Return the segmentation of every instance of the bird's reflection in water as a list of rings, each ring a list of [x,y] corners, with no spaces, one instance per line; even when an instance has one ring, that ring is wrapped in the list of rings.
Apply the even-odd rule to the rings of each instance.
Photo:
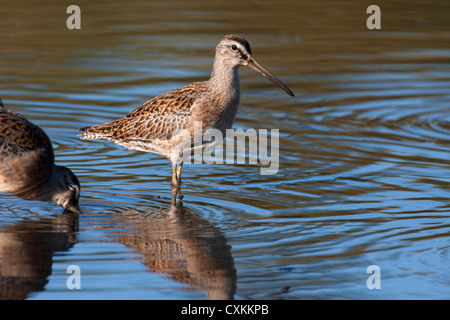
[[[53,254],[57,251],[66,251],[76,243],[76,234],[78,230],[78,214],[65,213],[55,217],[44,217],[37,220],[35,219],[22,220],[13,225],[0,226],[0,299],[24,299],[32,292],[42,290],[47,281],[47,277],[51,274]]]
[[[155,210],[129,209],[113,216],[115,225],[118,217],[127,228],[108,234],[106,241],[118,242],[137,250],[149,272],[165,273],[173,280],[189,286],[194,290],[203,290],[207,292],[207,299],[233,299],[236,289],[236,273],[230,247],[220,230],[207,221],[194,214],[190,213],[180,205],[176,206],[172,205],[170,210]],[[42,290],[46,284],[52,271],[52,259],[55,252],[69,250],[77,241],[80,215],[66,212],[55,217],[44,217],[37,219],[26,219],[10,225],[0,226],[0,299],[26,299],[32,292]],[[104,221],[105,225],[112,226],[108,221]]]
[[[194,214],[190,213],[181,205],[172,205],[170,210],[157,210],[147,213],[130,210],[126,212],[127,222],[131,222],[130,230],[117,234],[119,242],[129,247],[134,248],[143,256],[143,262],[150,272],[165,273],[173,280],[190,286],[194,289],[206,290],[207,299],[233,299],[236,289],[236,272],[230,246],[228,245],[224,236],[220,230],[207,221]]]

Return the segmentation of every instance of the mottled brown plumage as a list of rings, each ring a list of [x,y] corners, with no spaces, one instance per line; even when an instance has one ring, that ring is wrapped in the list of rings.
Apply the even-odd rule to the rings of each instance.
[[[206,88],[202,82],[198,83],[194,83],[158,96],[145,103],[124,117],[113,121],[81,129],[85,132],[81,135],[83,139],[90,139],[87,137],[99,138],[113,141],[119,144],[125,144],[131,140],[143,140],[151,142],[157,140],[169,140],[176,129],[185,129],[188,125],[190,110],[195,100],[199,98],[206,93]]]
[[[217,44],[212,74],[209,80],[204,82],[196,82],[160,95],[145,103],[124,117],[110,122],[80,129],[85,132],[80,135],[82,139],[95,139],[108,140],[132,150],[137,150],[157,153],[172,161],[173,170],[172,179],[174,194],[180,193],[179,187],[182,163],[182,151],[194,147],[194,140],[187,141],[183,139],[187,133],[189,137],[194,137],[194,124],[201,122],[202,133],[211,128],[220,130],[225,138],[226,130],[231,128],[237,112],[240,98],[240,84],[238,72],[239,67],[245,65],[254,69],[278,85],[290,95],[294,96],[292,92],[279,80],[252,58],[249,42],[237,35],[227,35]]]
[[[55,165],[53,148],[51,142],[44,131],[17,113],[5,109],[1,105],[0,110],[0,191],[30,200],[37,200],[53,202],[72,211],[78,211],[78,206],[80,185],[75,175],[67,168]]]

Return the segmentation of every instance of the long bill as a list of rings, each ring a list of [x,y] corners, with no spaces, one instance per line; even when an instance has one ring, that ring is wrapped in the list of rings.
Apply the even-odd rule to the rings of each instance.
[[[281,81],[275,76],[271,73],[265,68],[261,65],[252,57],[250,57],[250,58],[247,65],[248,66],[276,84],[281,88],[289,95],[294,97],[294,93]]]
[[[71,212],[71,213],[80,214],[81,212],[78,206],[70,206],[65,209]]]

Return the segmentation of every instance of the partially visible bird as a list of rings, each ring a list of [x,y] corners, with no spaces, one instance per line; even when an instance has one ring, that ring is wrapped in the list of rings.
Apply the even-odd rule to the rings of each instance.
[[[238,72],[239,66],[248,66],[257,71],[280,87],[291,96],[295,96],[291,90],[252,57],[249,43],[243,38],[237,35],[227,35],[218,44],[215,51],[215,57],[211,76],[209,80],[204,82],[196,82],[160,95],[148,101],[122,118],[109,122],[88,127],[82,128],[81,139],[93,139],[108,140],[132,150],[157,153],[170,160],[172,164],[172,189],[175,194],[181,194],[180,189],[181,172],[183,161],[183,152],[193,148],[195,144],[193,139],[185,139],[186,133],[190,137],[194,136],[194,123],[201,123],[202,136],[206,130],[213,128],[220,130],[224,138],[227,129],[231,128],[237,112],[240,99],[240,82]]]
[[[30,122],[22,116],[14,112],[5,109],[0,98],[0,191],[17,196],[24,199],[46,201],[60,205],[64,208],[76,213],[79,212],[80,183],[74,173],[66,167],[55,165],[54,160],[54,151],[50,140],[43,130]]]

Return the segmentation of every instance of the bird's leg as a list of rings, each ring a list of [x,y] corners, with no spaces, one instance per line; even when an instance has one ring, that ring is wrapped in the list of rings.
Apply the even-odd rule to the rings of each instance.
[[[181,183],[181,175],[183,163],[181,163],[177,166],[176,175],[177,179],[180,185]]]
[[[171,206],[173,206],[171,207],[176,206],[177,202],[176,200],[177,196],[177,195],[174,191],[172,194]]]
[[[172,191],[176,193],[178,193],[179,187],[179,182],[177,178],[177,165],[176,163],[172,163]]]
[[[179,198],[180,200],[184,197],[183,196],[181,193],[181,187],[180,189],[181,183],[181,175],[183,163],[182,161],[177,167],[176,173],[176,177],[178,182],[178,190]]]
[[[182,196],[180,187],[181,179],[180,180],[181,177],[182,163],[178,165],[176,163],[172,163],[172,192],[174,197],[176,197],[178,194],[178,198],[181,200],[183,196]]]

